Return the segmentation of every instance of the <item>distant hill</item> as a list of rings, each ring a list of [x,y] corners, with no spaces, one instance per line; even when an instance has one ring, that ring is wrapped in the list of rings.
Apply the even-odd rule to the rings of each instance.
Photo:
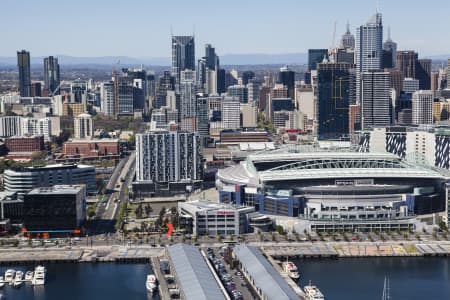
[[[61,55],[54,55],[58,58],[60,65],[106,65],[111,66],[117,64],[120,60],[120,65],[135,65],[168,66],[172,63],[170,57],[139,57],[139,58],[124,56],[81,57]],[[307,54],[303,53],[291,53],[289,54],[227,54],[220,56],[220,63],[223,65],[239,65],[284,64],[303,64],[307,62]],[[0,57],[0,66],[16,66],[17,62],[16,57]],[[39,66],[43,64],[43,56],[31,56],[31,64],[35,66]]]

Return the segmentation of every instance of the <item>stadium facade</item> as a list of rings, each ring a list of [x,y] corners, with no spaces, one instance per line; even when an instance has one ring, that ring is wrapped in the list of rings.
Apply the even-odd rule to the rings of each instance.
[[[255,206],[256,210],[264,214],[293,217],[299,225],[295,230],[302,229],[323,231],[334,230],[363,231],[374,230],[415,229],[425,224],[437,224],[444,217],[447,210],[447,178],[439,172],[423,164],[411,163],[405,159],[387,152],[358,152],[353,149],[322,149],[310,146],[292,146],[270,151],[265,151],[248,156],[247,160],[235,166],[218,171],[216,182],[221,202]]]

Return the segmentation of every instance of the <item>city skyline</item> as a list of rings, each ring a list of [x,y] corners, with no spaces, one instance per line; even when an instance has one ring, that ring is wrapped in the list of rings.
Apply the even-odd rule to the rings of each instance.
[[[66,4],[54,1],[43,3],[28,2],[28,10],[23,10],[20,4],[7,0],[2,3],[3,8],[0,14],[0,25],[9,29],[2,34],[5,42],[0,50],[0,56],[12,57],[17,50],[26,49],[34,56],[63,55],[84,57],[97,56],[170,57],[170,35],[189,35],[195,33],[197,54],[207,42],[213,44],[219,55],[234,54],[268,54],[305,53],[310,48],[328,48],[332,45],[334,26],[336,21],[335,45],[344,33],[348,21],[352,33],[372,15],[376,12],[376,1],[348,1],[344,4],[325,6],[308,2],[286,1],[283,6],[252,2],[240,3],[232,1],[225,4],[204,2],[188,3],[178,2],[171,7],[167,4],[138,1],[131,9],[121,4],[115,4],[106,11],[104,2],[89,3],[85,1],[80,1],[80,17],[85,22],[79,22],[79,18],[68,18],[64,11],[74,8]],[[445,13],[450,4],[442,0],[437,0],[432,7],[427,3],[414,3],[414,5],[404,5],[406,1],[397,1],[393,3],[381,0],[380,11],[383,15],[386,36],[390,26],[392,39],[398,43],[399,49],[416,50],[423,56],[444,55],[450,52],[450,42],[444,39],[446,26],[438,26],[437,20],[446,18]],[[40,16],[36,26],[28,26],[29,22],[16,22],[18,16],[32,20]],[[252,26],[244,27],[244,21]],[[424,14],[432,8],[433,12]],[[46,15],[50,18],[40,18]]]

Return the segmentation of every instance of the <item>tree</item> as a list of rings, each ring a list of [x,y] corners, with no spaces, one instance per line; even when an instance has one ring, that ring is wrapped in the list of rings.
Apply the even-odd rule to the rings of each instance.
[[[35,161],[45,159],[47,153],[44,151],[33,151],[31,157],[32,161]]]

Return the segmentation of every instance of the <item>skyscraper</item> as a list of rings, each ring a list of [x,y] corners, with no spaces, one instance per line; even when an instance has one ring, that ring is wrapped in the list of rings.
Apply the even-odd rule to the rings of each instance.
[[[59,86],[60,82],[60,68],[58,62],[58,58],[51,56],[44,58],[44,83],[45,87],[49,92],[49,94],[55,92],[55,95],[59,94],[59,91],[55,91],[58,86]]]
[[[295,81],[295,72],[289,69],[288,66],[287,66],[280,68],[278,75],[278,79],[277,83],[278,83],[282,84],[288,88],[288,96],[292,99],[294,99]]]
[[[318,134],[319,139],[329,139],[338,138],[349,132],[349,93],[350,89],[349,64],[341,63],[320,63],[318,66],[318,85],[317,108]]]
[[[195,47],[194,36],[172,36],[172,74],[175,78],[176,83],[180,83],[180,75],[181,71],[186,70],[195,70]]]
[[[120,76],[116,77],[117,81],[116,89],[117,87],[116,95],[117,99],[117,108],[116,115],[133,115],[134,112],[133,107],[133,79],[130,77]]]
[[[366,129],[379,126],[390,126],[390,108],[391,104],[390,93],[390,85],[389,72],[375,71],[369,71],[361,73],[361,84],[362,82],[361,91],[361,109],[362,129]]]
[[[386,41],[384,42],[383,47],[383,68],[393,68],[396,66],[397,52],[397,43],[396,43],[391,39],[390,28],[388,30],[388,37]]]
[[[353,35],[352,35],[350,31],[350,27],[349,23],[347,23],[346,32],[342,37],[341,42],[341,47],[345,49],[354,49],[355,47],[355,39]]]
[[[431,74],[432,60],[430,59],[420,59],[417,61],[416,68],[416,77],[419,81],[419,88],[422,90],[430,90],[431,88]]]
[[[317,63],[321,63],[324,59],[328,59],[328,49],[309,49],[308,52],[308,70],[316,70],[317,68]]]
[[[420,90],[413,93],[412,100],[412,120],[413,124],[433,124],[433,95],[431,91]]]
[[[153,108],[160,108],[167,105],[166,96],[167,98],[167,91],[174,91],[175,89],[175,77],[173,77],[169,71],[164,71],[163,75],[159,79],[159,83],[156,95],[156,98],[153,104]]]
[[[196,117],[196,105],[195,82],[195,71],[187,70],[181,72],[180,79],[180,107],[181,119],[185,118]]]
[[[23,97],[29,97],[31,94],[31,82],[30,59],[30,54],[27,50],[17,51],[17,57],[19,76],[19,88],[20,96]]]
[[[361,100],[361,87],[362,73],[374,70],[380,70],[382,66],[382,36],[383,32],[382,21],[382,16],[380,13],[376,13],[367,23],[357,28],[356,43],[355,49],[356,55],[356,99],[359,104]]]
[[[93,136],[93,123],[92,116],[86,113],[82,114],[81,114],[74,118],[74,134],[75,138],[80,139],[91,139]]]
[[[114,82],[112,81],[106,81],[108,82],[103,82],[101,88],[101,108],[103,113],[108,116],[113,116],[115,115],[115,111],[114,90]]]
[[[418,54],[415,52],[410,50],[408,51],[398,51],[397,54],[397,60],[396,64],[397,68],[402,72],[403,79],[408,77],[412,78],[416,78],[416,67],[418,58]]]
[[[446,75],[448,76],[446,76],[447,80],[447,89],[450,89],[450,57],[448,60]]]

